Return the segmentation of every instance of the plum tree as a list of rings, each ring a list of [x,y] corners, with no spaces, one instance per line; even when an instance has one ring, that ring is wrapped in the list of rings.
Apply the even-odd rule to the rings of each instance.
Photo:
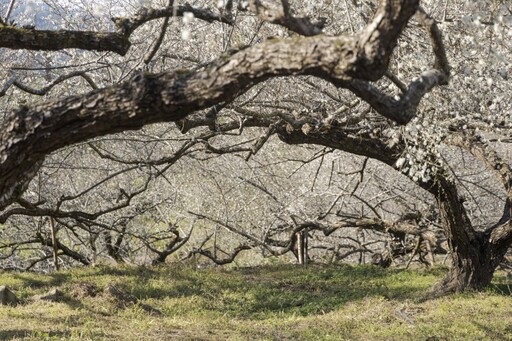
[[[176,5],[171,1],[159,8],[140,7],[135,14],[126,13],[113,19],[114,30],[98,25],[99,30],[82,30],[88,20],[71,17],[72,29],[44,29],[14,26],[7,16],[0,27],[0,46],[11,50],[44,51],[78,49],[77,60],[107,50],[105,55],[96,55],[98,65],[115,62],[107,61],[113,53],[137,60],[128,71],[110,72],[110,81],[99,71],[94,77],[101,80],[101,87],[87,72],[79,70],[60,75],[45,87],[36,89],[18,80],[13,64],[1,91],[2,96],[16,90],[43,96],[59,84],[81,76],[93,90],[29,103],[7,110],[0,132],[0,206],[2,223],[15,215],[44,216],[90,222],[114,210],[130,206],[132,199],[146,190],[153,179],[164,174],[160,166],[170,166],[186,155],[192,155],[200,148],[211,154],[245,154],[248,160],[275,136],[288,145],[314,145],[361,156],[377,161],[406,176],[435,199],[441,227],[447,239],[452,269],[434,291],[439,293],[486,288],[512,242],[512,179],[509,155],[495,149],[496,141],[506,143],[511,127],[512,105],[507,95],[510,64],[508,60],[511,13],[506,4],[491,0],[487,6],[462,3],[410,0],[383,0],[377,6],[370,1],[339,4],[328,0],[319,3],[252,0],[247,2],[219,2],[214,9],[193,5]],[[151,123],[175,122],[180,134],[195,133],[169,156],[156,159],[125,155],[121,157],[92,142],[87,145],[95,155],[135,170],[144,167],[152,170],[133,192],[117,189],[119,206],[95,207],[95,212],[86,213],[66,207],[65,202],[78,197],[62,197],[51,207],[41,200],[27,199],[27,190],[49,155],[69,146],[110,134],[140,129]],[[455,147],[483,163],[501,182],[499,217],[477,228],[461,195],[461,182],[453,161],[447,159]],[[366,220],[330,215],[338,199],[316,218],[282,223],[279,228],[293,231],[284,243],[267,235],[258,239],[225,222],[210,220],[240,234],[250,242],[235,249],[234,254],[256,245],[273,245],[285,252],[292,249],[295,233],[306,229],[320,231],[327,235],[348,226],[411,234],[407,219],[391,222],[377,216]],[[186,69],[167,60],[177,57],[162,41],[175,30],[182,29],[181,38],[174,38],[175,44],[191,42],[195,19],[217,23],[216,32],[202,32],[205,39],[217,34],[222,35],[221,54],[214,56],[179,57]],[[163,22],[152,46],[141,49],[134,41],[141,39],[137,32],[163,18]],[[151,246],[161,260],[189,239],[192,229],[185,237],[177,232],[163,251]],[[120,246],[107,237],[110,252],[114,258]],[[263,24],[278,36],[265,37]],[[192,45],[180,45],[186,53],[194,49]],[[241,143],[237,142],[241,136],[251,137]],[[210,252],[202,250],[202,254],[215,259]],[[339,12],[343,12],[347,21],[342,23]],[[168,19],[184,18],[174,24]],[[97,227],[108,230],[108,223]],[[264,131],[254,138],[254,131]]]

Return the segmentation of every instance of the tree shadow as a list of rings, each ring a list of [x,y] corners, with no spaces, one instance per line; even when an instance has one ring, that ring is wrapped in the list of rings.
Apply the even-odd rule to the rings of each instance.
[[[489,287],[489,291],[495,294],[502,296],[512,296],[512,283],[494,283]]]
[[[152,276],[157,276],[160,274],[157,268],[142,266],[117,266],[113,267],[107,266],[99,266],[91,269],[90,276],[106,275],[111,276],[120,276],[135,277],[148,278]],[[85,275],[80,277],[86,277]]]
[[[245,318],[266,318],[269,314],[284,314],[305,316],[328,312],[339,308],[348,303],[369,298],[377,298],[381,300],[414,301],[420,300],[433,284],[442,276],[446,269],[411,271],[399,269],[385,269],[373,266],[362,266],[338,265],[324,266],[312,264],[306,268],[295,265],[273,265],[245,268],[219,268],[213,269],[175,268],[171,265],[152,267],[125,266],[121,267],[99,267],[73,273],[57,273],[46,275],[40,280],[19,273],[19,278],[25,280],[24,286],[44,287],[68,284],[73,286],[74,281],[106,282],[112,280],[114,285],[143,301],[150,298],[157,309],[166,310],[164,300],[170,298],[197,297],[197,309],[211,310],[229,316]],[[61,301],[76,309],[83,309],[98,313],[84,301],[65,294]],[[497,294],[510,296],[512,285],[508,282],[495,282],[492,289]]]
[[[425,287],[403,284],[390,286],[389,275],[398,274],[401,270],[372,267],[358,267],[342,266],[337,268],[317,269],[318,273],[313,270],[306,270],[303,274],[294,272],[292,276],[286,276],[282,269],[268,268],[242,271],[247,275],[251,275],[244,285],[236,284],[232,286],[228,285],[226,289],[241,293],[247,293],[240,300],[217,305],[217,309],[225,313],[250,315],[254,318],[259,315],[264,316],[270,313],[289,314],[305,316],[328,312],[336,309],[350,302],[362,300],[366,298],[377,297],[385,300],[392,299],[404,300],[415,299],[425,291]],[[244,310],[237,309],[239,304],[243,304]],[[222,302],[222,296],[217,301]]]
[[[54,331],[40,332],[36,332],[32,330],[24,329],[12,330],[0,330],[0,340],[5,340],[20,339],[29,337],[33,337],[38,339],[51,338],[57,338],[68,339],[71,337],[71,333],[67,331]]]
[[[71,274],[63,272],[56,272],[48,274],[40,275],[36,275],[32,273],[17,273],[11,274],[14,278],[22,282],[24,287],[30,287],[36,289],[48,287],[52,287],[59,286],[67,282],[71,278]]]
[[[304,268],[293,265],[284,265],[231,269],[219,269],[179,271],[172,274],[175,283],[165,288],[148,288],[143,285],[133,287],[128,291],[139,297],[157,299],[192,296],[199,296],[198,303],[201,309],[211,310],[229,316],[245,318],[267,318],[269,313],[298,315],[305,316],[328,312],[348,303],[371,297],[383,299],[415,300],[430,287],[431,283],[425,285],[409,284],[405,281],[397,282],[405,271],[397,269],[384,269],[371,266],[355,267],[344,265],[327,267],[314,265]]]
[[[477,322],[473,322],[475,325],[485,332],[487,336],[491,338],[493,340],[510,340],[510,335],[511,334],[507,335],[503,333],[492,329],[482,324]]]

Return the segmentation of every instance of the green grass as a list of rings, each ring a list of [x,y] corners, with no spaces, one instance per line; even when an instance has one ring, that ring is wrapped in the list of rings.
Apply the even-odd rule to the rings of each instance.
[[[97,267],[40,275],[29,273],[0,273],[0,285],[7,284],[24,303],[16,307],[0,306],[0,339],[57,340],[149,340],[153,339],[206,340],[303,340],[468,340],[481,339],[512,340],[512,282],[503,274],[497,274],[495,284],[485,293],[466,293],[433,300],[419,301],[430,286],[442,277],[444,270],[386,270],[374,267],[328,266],[311,266],[306,269],[290,265],[276,265],[252,268],[199,270],[169,265],[155,268],[127,267]],[[96,297],[73,297],[73,288],[80,282],[89,282],[101,289],[111,283],[139,298],[141,303],[150,305],[162,311],[162,316],[149,315],[139,304],[121,308],[101,291]],[[64,297],[60,302],[30,301],[33,295],[44,293],[54,288],[64,291]]]

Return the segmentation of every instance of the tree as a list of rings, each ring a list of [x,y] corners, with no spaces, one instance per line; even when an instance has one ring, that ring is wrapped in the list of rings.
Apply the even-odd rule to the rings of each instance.
[[[230,50],[198,68],[151,73],[143,71],[135,72],[128,81],[100,88],[83,72],[70,73],[54,80],[50,87],[72,77],[81,76],[95,89],[87,93],[22,106],[6,114],[0,134],[0,201],[4,220],[15,214],[49,215],[63,218],[73,216],[71,211],[42,210],[40,203],[23,199],[24,194],[48,155],[68,146],[101,136],[140,128],[151,123],[174,122],[183,134],[200,127],[209,127],[211,133],[185,143],[172,157],[143,163],[148,167],[160,164],[171,164],[200,143],[208,152],[217,154],[240,153],[255,154],[275,135],[286,144],[316,145],[374,159],[407,175],[436,199],[441,224],[447,239],[452,260],[451,270],[435,291],[440,293],[482,288],[488,285],[496,268],[502,261],[512,241],[511,203],[512,199],[511,165],[493,147],[482,131],[489,130],[496,134],[505,134],[510,127],[510,103],[491,100],[479,115],[467,114],[478,101],[453,102],[453,90],[470,81],[460,77],[461,67],[456,60],[456,73],[450,69],[441,30],[416,0],[385,0],[375,7],[369,1],[360,11],[360,18],[351,22],[351,32],[357,22],[365,23],[359,33],[322,35],[325,20],[313,20],[307,17],[298,18],[293,13],[300,9],[300,2],[294,7],[284,1],[249,1],[248,7],[241,1],[234,7],[231,1],[223,2],[217,11],[199,9],[189,6],[174,6],[172,1],[162,9],[141,9],[135,15],[114,19],[117,32],[63,31],[56,32],[14,27],[4,19],[0,46],[12,49],[57,50],[68,48],[126,53],[134,30],[154,19],[193,14],[199,19],[233,25],[239,14],[249,11],[264,21],[284,27],[295,34],[289,38],[272,38]],[[451,170],[441,146],[457,146],[483,161],[502,181],[502,216],[484,229],[475,229],[460,194],[456,173]],[[465,6],[456,3],[451,14],[447,2],[441,17],[443,28],[455,46],[469,26],[457,27],[466,21],[493,28],[485,31],[498,45],[489,46],[489,60],[496,59],[495,66],[485,65],[496,74],[481,82],[491,88],[497,77],[508,78],[508,62],[499,58],[510,47],[504,38],[509,27],[510,9],[496,2],[490,20],[464,16]],[[261,85],[276,84],[275,95],[284,96],[281,84],[295,85],[296,79],[328,97],[331,88],[350,90],[344,106],[336,108],[326,100],[308,111],[292,105],[252,105],[251,100],[266,90]],[[344,227],[360,224],[372,229],[387,231],[400,228],[401,224],[376,219],[364,222],[346,218],[334,222],[321,214],[318,219],[294,223],[295,232],[304,229],[319,230],[327,234]],[[252,144],[214,146],[220,134],[258,127],[266,130]],[[433,62],[433,67],[405,63],[416,47]],[[149,66],[159,47],[170,23],[165,19],[158,39],[143,60]],[[11,77],[4,85],[3,95],[11,86],[30,91],[15,77]],[[116,157],[91,144],[91,148],[101,157],[116,161]],[[120,195],[123,204],[129,205],[132,197],[140,192],[136,191]],[[81,218],[91,221],[108,212],[107,208]],[[430,104],[419,104],[434,88],[445,85],[429,97]],[[507,84],[499,83],[504,88],[492,91],[497,97],[506,92]],[[140,160],[123,159],[124,164],[141,164]],[[263,241],[244,235],[254,245]],[[411,78],[411,72],[415,77],[406,85],[402,79]],[[162,171],[154,171],[148,179],[160,175]],[[503,111],[502,115],[488,115],[494,111]],[[474,95],[479,92],[477,88],[467,90]],[[449,81],[456,82],[457,87],[450,88]],[[289,250],[292,244],[288,242],[283,248]]]

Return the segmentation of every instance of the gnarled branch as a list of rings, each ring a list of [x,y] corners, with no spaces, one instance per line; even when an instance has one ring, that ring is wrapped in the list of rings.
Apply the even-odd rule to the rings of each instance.
[[[346,82],[354,78],[373,80],[381,76],[386,70],[388,61],[399,34],[418,6],[418,0],[408,0],[396,1],[388,0],[383,2],[375,18],[360,36],[351,37],[347,36],[331,37],[318,36],[281,40],[271,40],[222,57],[200,70],[183,73],[177,72],[150,75],[141,73],[133,77],[129,82],[90,92],[86,95],[69,97],[19,109],[9,114],[0,130],[0,207],[5,207],[23,192],[43,161],[44,156],[67,145],[105,134],[140,128],[146,124],[167,121],[177,121],[195,111],[231,101],[251,87],[272,77],[300,74],[313,75],[326,79]]]

